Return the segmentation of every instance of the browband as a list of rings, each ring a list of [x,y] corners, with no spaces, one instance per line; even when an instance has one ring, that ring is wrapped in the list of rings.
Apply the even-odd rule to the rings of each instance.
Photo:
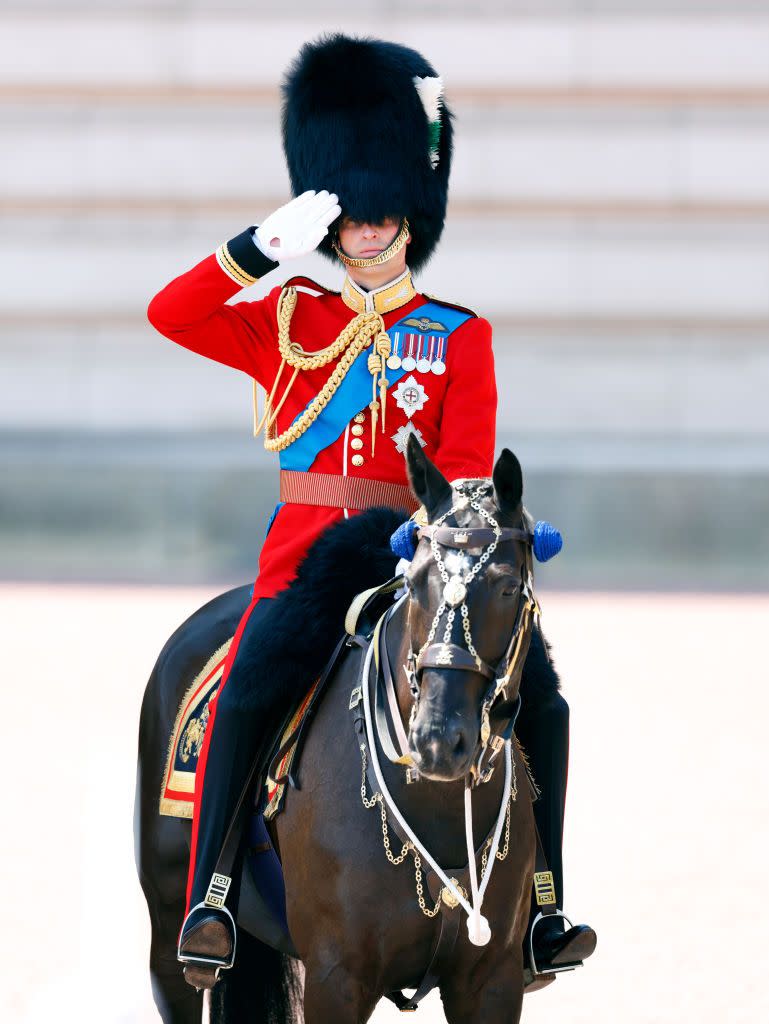
[[[424,649],[417,658],[416,667],[417,673],[427,668],[438,669],[455,669],[479,673],[489,680],[495,679],[495,670],[481,660],[479,664],[469,651],[452,643],[433,643]]]
[[[499,533],[492,529],[484,527],[468,528],[429,525],[418,528],[417,537],[431,539],[435,537],[436,542],[442,546],[462,549],[483,547],[491,543],[496,539],[498,543],[514,540],[532,544],[534,535],[530,532],[522,529],[505,527],[499,529]]]

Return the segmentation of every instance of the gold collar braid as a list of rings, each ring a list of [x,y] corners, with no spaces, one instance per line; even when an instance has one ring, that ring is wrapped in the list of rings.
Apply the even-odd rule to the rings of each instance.
[[[395,280],[374,289],[365,290],[355,283],[350,276],[346,274],[341,290],[340,296],[343,302],[354,312],[374,311],[384,314],[402,306],[411,301],[417,293],[412,281],[410,269],[406,268]]]
[[[389,383],[385,376],[386,360],[390,354],[391,344],[381,314],[374,312],[362,313],[353,318],[330,345],[318,351],[307,351],[290,339],[290,325],[297,301],[297,288],[290,286],[282,289],[277,306],[278,340],[281,363],[265,405],[264,413],[257,423],[256,384],[254,380],[254,437],[264,428],[264,445],[267,450],[275,452],[282,451],[299,438],[309,428],[332,398],[357,356],[374,341],[374,351],[368,356],[368,368],[372,376],[371,426],[372,456],[375,452],[376,428],[380,406],[382,411],[382,433],[385,429],[385,392]],[[282,434],[277,434],[276,421],[299,371],[319,368],[342,356],[321,390],[300,416]],[[280,379],[287,362],[294,371],[277,405],[274,401]]]

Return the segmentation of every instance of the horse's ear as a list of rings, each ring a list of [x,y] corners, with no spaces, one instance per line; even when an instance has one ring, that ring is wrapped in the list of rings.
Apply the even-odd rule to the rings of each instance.
[[[406,450],[406,457],[408,478],[412,489],[416,497],[425,506],[429,519],[433,520],[436,510],[447,500],[451,501],[452,489],[450,484],[443,475],[425,454],[420,443],[412,432],[408,439]]]
[[[500,510],[511,513],[517,509],[521,501],[523,492],[523,483],[521,466],[516,456],[508,449],[504,447],[493,469],[493,480],[496,504]]]

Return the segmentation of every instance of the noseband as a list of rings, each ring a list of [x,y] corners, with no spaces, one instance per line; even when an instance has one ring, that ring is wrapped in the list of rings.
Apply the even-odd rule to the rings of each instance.
[[[533,534],[526,530],[499,526],[494,517],[477,500],[490,491],[490,485],[484,482],[471,493],[462,493],[452,507],[432,524],[419,528],[416,536],[428,539],[444,585],[442,599],[434,617],[425,642],[417,653],[411,643],[405,669],[413,699],[410,725],[416,716],[421,690],[421,677],[425,669],[455,670],[476,672],[489,681],[481,705],[480,752],[472,771],[474,784],[487,781],[493,772],[493,763],[503,746],[505,736],[491,736],[490,712],[499,697],[507,699],[506,688],[514,674],[521,666],[521,653],[533,619],[539,615],[539,607],[533,592],[532,555]],[[498,545],[515,540],[525,544],[524,562],[521,573],[520,593],[514,628],[504,653],[494,666],[489,665],[478,653],[473,643],[469,614],[466,599],[469,586],[480,574]],[[485,527],[468,528],[444,525],[447,519],[458,511],[469,507],[477,512],[489,525]],[[451,641],[457,607],[460,611],[465,647]],[[467,557],[449,554],[444,557],[440,547],[463,552],[479,552],[478,561],[469,569]],[[441,642],[434,641],[444,612],[446,620]],[[520,703],[520,696],[511,714],[512,721],[505,731],[511,733]],[[491,739],[492,751],[484,770],[482,766]]]

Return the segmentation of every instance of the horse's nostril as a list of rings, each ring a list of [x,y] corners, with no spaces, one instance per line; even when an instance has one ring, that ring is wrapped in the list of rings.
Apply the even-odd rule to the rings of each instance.
[[[459,729],[455,731],[455,735],[452,753],[456,756],[460,756],[464,755],[466,748],[464,733]]]

